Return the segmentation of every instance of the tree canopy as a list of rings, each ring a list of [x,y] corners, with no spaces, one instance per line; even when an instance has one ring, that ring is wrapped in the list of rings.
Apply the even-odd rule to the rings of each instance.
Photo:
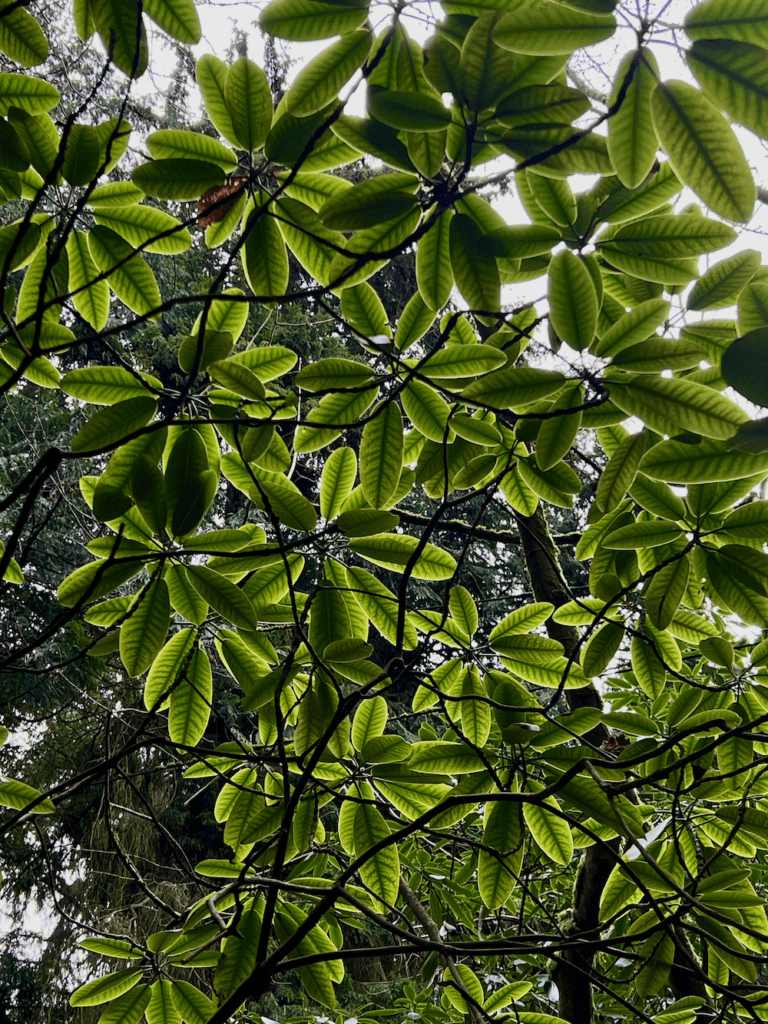
[[[133,94],[151,67],[149,34],[164,33],[179,51],[178,95],[201,28],[193,0],[75,0],[71,12],[5,0],[0,8],[0,388],[2,404],[1,694],[7,718],[0,785],[6,901],[35,896],[80,942],[58,975],[72,1006],[56,1019],[118,1024],[224,1024],[281,1012],[280,986],[301,985],[301,1016],[480,1024],[578,1024],[626,1020],[672,1024],[768,1020],[768,500],[768,269],[757,249],[729,250],[766,195],[757,185],[740,139],[768,139],[768,0],[703,0],[673,24],[668,4],[622,0],[443,0],[442,4],[319,0],[270,0],[260,11],[265,67],[244,54],[199,56],[193,69],[205,116],[155,124]],[[19,943],[2,980],[10,1006],[32,998],[34,974]],[[288,84],[274,42],[319,44]],[[612,92],[594,86],[588,61],[611,63]],[[664,73],[673,47],[683,80]]]

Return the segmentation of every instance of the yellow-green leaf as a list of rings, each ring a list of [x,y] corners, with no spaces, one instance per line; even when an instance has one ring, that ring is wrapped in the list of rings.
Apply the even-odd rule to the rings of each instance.
[[[755,186],[747,160],[733,131],[717,108],[698,90],[685,82],[673,81],[657,85],[652,97],[653,122],[660,142],[669,155],[675,174],[686,184],[716,213],[729,220],[746,223],[752,215],[755,201]]]

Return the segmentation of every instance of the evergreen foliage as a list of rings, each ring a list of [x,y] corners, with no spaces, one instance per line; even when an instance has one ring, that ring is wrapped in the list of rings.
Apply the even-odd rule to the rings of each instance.
[[[201,32],[194,0],[75,0],[64,32],[31,3],[0,7],[0,241],[2,444],[2,699],[7,715],[0,796],[7,901],[38,897],[60,916],[36,976],[18,941],[3,955],[0,985],[14,1020],[99,1020],[100,1024],[221,1024],[288,1012],[425,1021],[554,1024],[625,1020],[674,1024],[768,1019],[768,553],[768,418],[745,410],[768,405],[768,272],[754,249],[722,255],[763,200],[731,120],[768,139],[768,0],[702,0],[679,26],[623,0],[445,0],[438,8],[341,0],[271,0],[260,13],[267,44],[263,69],[243,52],[201,56],[194,69],[206,116],[196,125],[182,117],[185,63]],[[178,44],[179,66],[161,120],[129,99],[132,82],[151,72],[147,32],[162,31]],[[580,54],[627,38],[610,96],[599,98],[577,71]],[[274,41],[322,43],[289,84]],[[70,85],[74,33],[106,48],[101,67],[88,46],[79,94]],[[664,46],[677,39],[691,82],[664,77]],[[497,196],[517,196],[526,215],[508,224]],[[346,112],[356,93],[365,94],[365,117]],[[63,55],[57,75],[44,73],[52,49]],[[542,297],[520,301],[530,280]],[[581,174],[597,182],[574,193]]]

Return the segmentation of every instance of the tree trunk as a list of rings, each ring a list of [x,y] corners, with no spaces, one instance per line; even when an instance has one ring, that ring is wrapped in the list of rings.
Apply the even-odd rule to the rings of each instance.
[[[573,906],[563,930],[569,935],[593,939],[598,935],[600,901],[607,879],[616,864],[622,841],[618,838],[607,844],[595,844],[586,849],[577,872],[573,895]],[[528,571],[536,600],[549,602],[558,607],[571,599],[561,570],[557,550],[540,505],[535,514],[529,517],[516,515]],[[564,953],[553,973],[559,994],[559,1016],[573,1024],[592,1024],[593,1012],[591,975],[594,957],[592,953],[574,950]],[[700,969],[684,930],[679,927],[675,933],[675,958],[670,977],[670,986],[675,997],[696,996],[706,1001],[699,1012],[696,1024],[706,1024],[711,1018],[711,1004]],[[572,656],[577,649],[580,637],[577,628],[557,623],[550,619],[546,625],[549,636],[564,645],[566,658]],[[602,698],[596,687],[592,684],[581,689],[564,691],[570,710],[580,707],[603,708]],[[602,724],[586,734],[586,740],[598,748],[610,735],[610,730]]]
[[[571,599],[561,569],[557,551],[540,505],[532,517],[516,516],[535,600],[549,602],[559,607]],[[592,939],[599,923],[599,908],[601,896],[608,877],[615,864],[620,843],[618,839],[612,842],[613,852],[598,844],[587,848],[582,858],[574,887],[572,912],[564,930],[573,937],[587,932]],[[591,1024],[593,1016],[591,974],[594,955],[573,950],[564,953],[554,972],[559,995],[559,1016],[573,1024]],[[546,624],[548,634],[564,646],[566,657],[571,657],[577,648],[581,636],[576,628],[550,620]],[[570,710],[582,707],[594,707],[602,710],[603,704],[599,691],[592,685],[576,690],[566,690],[565,694]],[[610,735],[608,728],[601,724],[586,734],[586,739],[595,746],[602,744]]]

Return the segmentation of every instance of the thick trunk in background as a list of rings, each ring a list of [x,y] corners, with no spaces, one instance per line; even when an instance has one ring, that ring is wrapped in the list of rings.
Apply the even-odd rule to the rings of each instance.
[[[532,517],[516,516],[533,593],[537,601],[549,602],[558,607],[571,600],[564,579],[556,547],[549,530],[543,511],[540,505]],[[615,864],[619,841],[615,840],[616,850],[613,854],[601,845],[594,845],[586,849],[577,873],[570,918],[563,930],[570,935],[594,931],[599,923],[599,908],[601,896],[608,877]],[[559,1016],[573,1024],[591,1024],[593,1015],[591,975],[593,954],[572,951],[564,953],[553,974],[559,995]],[[546,624],[548,635],[563,645],[566,657],[574,655],[581,636],[575,627],[561,624],[550,619]],[[602,698],[594,684],[577,690],[566,690],[565,694],[570,710],[582,707],[603,708]],[[586,734],[586,740],[598,747],[611,733],[602,724]]]
[[[596,938],[598,934],[600,901],[605,885],[620,852],[621,840],[617,838],[609,844],[592,845],[586,849],[578,869],[573,894],[573,906],[568,921],[563,923],[563,931],[570,936],[582,935],[586,938]],[[516,515],[523,549],[535,599],[552,603],[557,608],[571,599],[560,566],[557,549],[549,530],[543,511],[541,505],[531,517]],[[593,1010],[591,977],[594,955],[574,950],[563,955],[552,974],[559,991],[559,1016],[573,1024],[592,1024]],[[675,959],[670,978],[670,986],[675,997],[698,996],[710,1002],[699,966],[683,929],[677,929]],[[566,657],[573,655],[579,644],[580,636],[577,628],[557,623],[551,619],[546,623],[548,635],[563,645]],[[581,689],[564,691],[570,710],[582,707],[604,708],[602,698],[596,687],[592,684]],[[587,741],[597,748],[610,736],[610,730],[602,724],[585,735]],[[697,1018],[697,1024],[712,1020],[709,1006],[703,1006]]]

